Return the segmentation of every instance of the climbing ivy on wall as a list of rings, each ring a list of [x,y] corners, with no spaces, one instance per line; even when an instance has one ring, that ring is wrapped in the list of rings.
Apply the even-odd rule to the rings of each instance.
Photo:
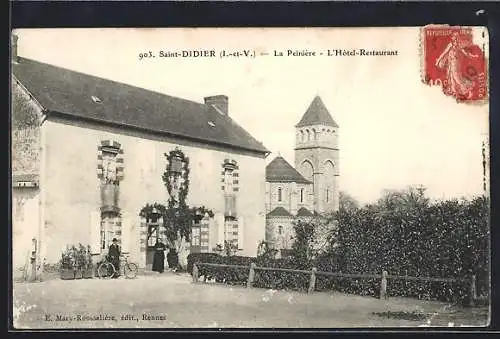
[[[200,220],[206,215],[213,218],[214,214],[213,211],[205,206],[197,207],[189,207],[186,202],[189,190],[189,158],[185,156],[183,152],[178,149],[165,154],[167,160],[166,169],[162,176],[162,179],[169,194],[169,199],[166,206],[159,203],[146,204],[140,211],[140,216],[146,219],[150,220],[156,217],[161,217],[163,221],[163,226],[165,229],[165,234],[170,246],[178,250],[181,246],[182,240],[190,241],[192,226],[194,220]],[[178,190],[178,195],[174,194],[172,180],[176,175],[180,175],[180,184]],[[177,172],[178,168],[174,168],[174,158],[178,159],[182,164],[180,173]]]
[[[179,208],[183,208],[187,207],[186,200],[189,190],[189,158],[185,156],[183,152],[178,149],[175,149],[165,154],[167,161],[166,169],[162,177],[162,179],[166,187],[170,197],[168,202],[169,208],[173,208],[177,202]],[[173,172],[173,163],[175,158],[181,162],[182,166],[181,174],[182,180],[179,189],[178,201],[173,197],[172,192],[172,184],[170,179],[174,173]]]

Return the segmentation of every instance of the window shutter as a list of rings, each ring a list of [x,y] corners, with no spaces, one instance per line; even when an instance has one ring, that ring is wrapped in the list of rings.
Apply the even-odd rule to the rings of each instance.
[[[131,226],[132,224],[130,216],[127,214],[123,214],[122,218],[121,231],[121,244],[122,252],[125,253],[130,253],[131,249],[130,247],[131,243],[130,244],[131,236]]]
[[[238,249],[244,249],[244,221],[243,217],[239,217],[238,220]]]
[[[220,213],[216,214],[217,236],[217,240],[216,244],[224,245],[225,233],[225,220],[224,215],[223,213]]]
[[[96,211],[92,211],[90,217],[90,243],[92,254],[100,254],[101,252],[101,219],[100,212]]]

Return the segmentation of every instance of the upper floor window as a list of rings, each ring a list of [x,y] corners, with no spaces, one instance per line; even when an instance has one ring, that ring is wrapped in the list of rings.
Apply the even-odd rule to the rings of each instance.
[[[329,202],[329,189],[326,189],[326,202]]]
[[[221,179],[222,183],[222,189],[226,195],[234,195],[239,189],[239,168],[235,160],[225,159],[222,165],[222,175]]]
[[[283,227],[282,226],[278,226],[278,234],[281,235],[282,235],[283,231]]]
[[[111,184],[118,185],[120,180],[123,179],[123,151],[120,143],[116,142],[117,141],[103,140],[98,148],[98,176],[103,184]]]
[[[227,216],[236,217],[237,213],[236,198],[237,200],[237,193],[239,190],[239,168],[235,160],[225,159],[222,165],[223,169],[221,174],[222,188],[224,192],[225,206],[225,215]]]
[[[304,200],[304,190],[302,187],[300,190],[300,202],[302,203]]]
[[[224,181],[226,189],[226,192],[231,192],[232,194],[233,182],[233,169],[231,168],[225,168],[224,173]]]
[[[278,201],[281,202],[282,200],[282,189],[280,188],[278,188]]]
[[[102,154],[103,172],[103,178],[106,184],[107,183],[115,183],[116,181],[116,153],[103,150]]]

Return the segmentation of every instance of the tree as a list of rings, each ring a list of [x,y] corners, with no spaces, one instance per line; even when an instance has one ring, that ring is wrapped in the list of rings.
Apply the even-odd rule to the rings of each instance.
[[[313,244],[315,237],[315,231],[314,223],[310,220],[303,220],[299,219],[299,220],[294,221],[293,225],[295,234],[294,239],[291,250],[292,256],[297,263],[300,264],[308,262],[313,258],[313,250],[314,252]]]
[[[385,209],[394,210],[406,209],[416,207],[424,207],[428,205],[430,200],[425,195],[426,188],[422,186],[415,187],[413,186],[409,186],[402,190],[385,190],[382,195],[382,197],[376,202],[380,207]]]
[[[257,258],[261,259],[265,261],[270,260],[275,258],[278,252],[278,250],[274,249],[269,243],[263,240],[259,243],[257,251]]]
[[[161,217],[163,221],[162,227],[164,228],[169,247],[175,249],[176,253],[181,253],[185,250],[186,242],[190,242],[193,222],[198,221],[206,216],[213,217],[213,211],[204,207],[189,207],[186,202],[189,191],[189,158],[185,156],[178,148],[165,155],[167,159],[166,169],[162,178],[169,194],[168,207],[158,203],[148,204],[141,209],[140,216],[149,219],[153,217]]]
[[[360,205],[359,202],[346,192],[342,191],[340,192],[339,193],[339,209],[344,210],[346,210],[350,211],[359,208]]]

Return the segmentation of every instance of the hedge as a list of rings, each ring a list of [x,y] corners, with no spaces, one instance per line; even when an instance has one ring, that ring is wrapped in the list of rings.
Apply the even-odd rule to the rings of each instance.
[[[255,263],[257,267],[282,268],[310,271],[314,267],[323,272],[339,272],[338,261],[328,256],[321,257],[312,262],[304,264],[299,264],[291,258],[277,259],[264,259],[252,257],[236,256],[222,256],[212,253],[198,253],[188,255],[188,271],[192,272],[193,263],[196,262],[245,266],[241,268],[214,267],[201,265],[199,269],[199,275],[220,283],[245,286],[247,282],[251,263]],[[466,281],[450,282],[432,282],[397,279],[389,279],[387,292],[389,297],[405,297],[429,299],[460,303],[468,303],[470,283]],[[335,291],[343,293],[374,297],[379,298],[381,278],[349,278],[324,276],[317,274],[316,279],[315,291]],[[260,270],[256,269],[253,286],[259,288],[267,288],[285,290],[305,291],[309,288],[310,273],[303,273]],[[371,274],[380,274],[380,272]]]

